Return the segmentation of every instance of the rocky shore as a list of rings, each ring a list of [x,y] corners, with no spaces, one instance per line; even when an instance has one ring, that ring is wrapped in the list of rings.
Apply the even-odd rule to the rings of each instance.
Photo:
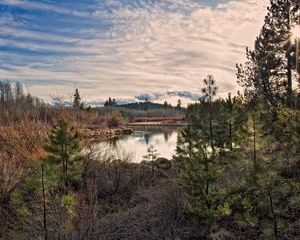
[[[81,128],[79,131],[80,134],[83,139],[96,140],[104,140],[113,138],[124,135],[131,134],[133,133],[133,129],[131,128],[122,127],[120,128],[113,128],[89,127],[83,127],[85,128]]]

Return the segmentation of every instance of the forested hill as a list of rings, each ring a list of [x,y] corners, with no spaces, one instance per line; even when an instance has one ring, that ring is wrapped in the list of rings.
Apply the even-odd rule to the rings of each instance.
[[[146,110],[144,109],[151,110],[164,109],[167,107],[162,104],[149,102],[135,102],[137,103],[133,103],[118,105],[116,105],[116,107],[123,108],[138,110]]]

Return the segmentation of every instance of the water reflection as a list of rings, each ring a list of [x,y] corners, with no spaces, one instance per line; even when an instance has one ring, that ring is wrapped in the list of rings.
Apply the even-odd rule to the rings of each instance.
[[[165,128],[155,127],[137,127],[133,133],[133,134],[109,140],[105,142],[99,143],[96,146],[97,151],[100,152],[105,153],[105,155],[109,154],[111,159],[118,159],[131,158],[131,160],[135,162],[139,162],[143,160],[143,156],[147,154],[147,149],[149,145],[153,145],[158,152],[160,157],[164,157],[170,160],[175,153],[178,133],[180,130],[180,128],[170,127]]]

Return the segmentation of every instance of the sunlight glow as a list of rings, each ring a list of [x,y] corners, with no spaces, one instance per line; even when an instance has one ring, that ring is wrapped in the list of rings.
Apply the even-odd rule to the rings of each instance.
[[[300,38],[300,25],[296,25],[292,30],[293,39],[294,38]]]

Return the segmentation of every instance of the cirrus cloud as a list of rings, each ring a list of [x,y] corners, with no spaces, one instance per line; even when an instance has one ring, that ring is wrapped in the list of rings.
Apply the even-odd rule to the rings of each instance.
[[[26,82],[33,93],[47,100],[50,94],[69,95],[76,84],[88,101],[96,101],[110,97],[129,99],[144,93],[157,100],[168,99],[174,101],[179,97],[195,100],[201,92],[203,78],[208,74],[214,74],[219,88],[219,94],[224,97],[229,91],[234,92],[238,90],[235,77],[235,63],[245,61],[245,46],[252,46],[263,22],[269,0],[215,1],[214,5],[207,5],[195,0],[160,0],[150,1],[144,0],[122,1],[118,0],[88,1],[77,0],[80,7],[55,2],[48,4],[37,3],[36,1],[4,0],[0,5],[7,6],[6,10],[1,10],[0,23],[6,23],[0,34],[0,78],[9,80]],[[19,8],[23,10],[22,14],[10,10]],[[46,21],[46,17],[53,20],[52,26]],[[50,31],[44,31],[46,26]]]

